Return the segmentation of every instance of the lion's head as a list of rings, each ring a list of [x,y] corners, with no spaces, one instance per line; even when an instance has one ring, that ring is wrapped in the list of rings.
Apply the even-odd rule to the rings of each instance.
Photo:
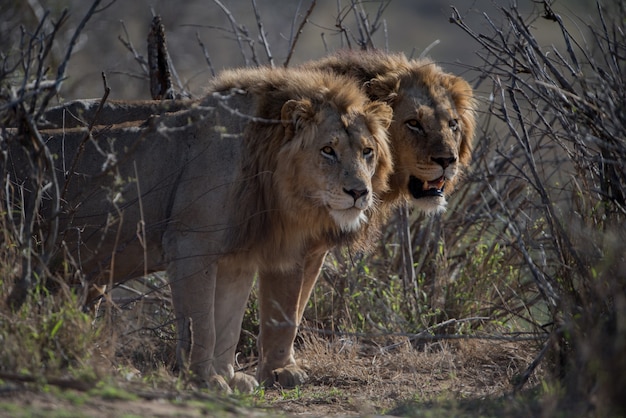
[[[248,148],[254,151],[243,164],[243,176],[251,175],[254,179],[240,185],[237,199],[243,202],[255,195],[254,202],[270,202],[279,206],[261,215],[263,209],[256,204],[241,207],[253,206],[252,211],[241,211],[240,222],[256,218],[255,222],[249,222],[243,241],[250,242],[250,236],[269,238],[275,231],[264,230],[264,225],[308,225],[304,230],[318,229],[318,234],[333,242],[358,230],[367,220],[382,195],[388,191],[388,178],[392,168],[392,159],[388,144],[386,129],[391,121],[392,112],[389,106],[380,101],[370,102],[357,84],[346,78],[319,71],[264,69],[255,68],[225,71],[211,84],[210,89],[222,95],[243,94],[253,97],[256,103],[255,118],[247,127]],[[291,230],[282,232],[298,235],[297,231]],[[271,175],[258,175],[253,173],[267,173]]]
[[[279,189],[284,196],[283,202],[289,204],[289,197],[298,195],[295,189],[299,189],[313,204],[325,207],[342,231],[354,231],[366,220],[366,210],[371,209],[375,197],[388,190],[387,181],[391,166],[391,156],[385,141],[386,133],[372,123],[374,117],[385,120],[384,125],[377,126],[387,128],[391,119],[391,110],[380,108],[375,104],[369,104],[363,109],[364,113],[356,109],[344,109],[340,114],[328,104],[319,106],[309,101],[290,100],[282,107],[281,118],[285,127],[290,130],[296,127],[294,137],[279,150],[278,160],[289,161],[300,168],[296,171],[293,166],[279,165],[275,173],[275,182],[280,184]]]
[[[380,52],[359,52],[345,51],[305,65],[317,68],[325,68],[341,74],[346,74],[360,81],[370,98],[388,103],[392,106],[394,114],[389,132],[394,162],[394,170],[390,182],[391,189],[384,199],[387,204],[403,200],[411,200],[415,206],[427,213],[436,213],[445,210],[447,198],[459,179],[459,175],[470,162],[475,128],[475,109],[476,105],[470,85],[462,78],[445,72],[429,59],[409,60],[402,54],[388,54]]]

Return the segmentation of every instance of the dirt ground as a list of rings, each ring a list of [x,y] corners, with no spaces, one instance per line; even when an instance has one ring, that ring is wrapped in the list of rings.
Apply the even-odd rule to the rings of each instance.
[[[267,389],[253,395],[221,395],[187,388],[169,371],[161,371],[152,376],[140,374],[137,370],[120,368],[114,377],[107,376],[107,384],[99,384],[88,390],[69,389],[62,383],[44,386],[4,379],[0,387],[0,416],[31,417],[80,416],[103,417],[138,416],[172,417],[219,416],[360,416],[443,416],[463,410],[465,416],[483,416],[493,409],[512,392],[513,384],[526,369],[536,354],[535,344],[468,340],[431,343],[416,350],[408,341],[388,341],[384,344],[370,342],[357,344],[349,340],[328,341],[312,338],[301,344],[299,355],[310,374],[310,382],[303,387],[289,390]],[[534,375],[526,385],[531,388],[538,382]]]
[[[71,379],[42,382],[21,381],[18,376],[0,374],[0,417],[125,417],[272,416],[346,417],[351,416],[401,416],[433,418],[455,416],[479,417],[490,416],[525,417],[537,415],[517,397],[511,396],[515,385],[536,357],[541,347],[538,341],[507,341],[472,339],[453,339],[433,341],[412,341],[406,337],[390,336],[378,337],[322,336],[305,327],[296,341],[296,356],[309,375],[309,382],[296,389],[260,389],[252,395],[227,395],[194,388],[172,369],[175,362],[175,332],[171,325],[172,313],[156,297],[154,301],[128,304],[127,308],[108,311],[101,307],[97,316],[101,324],[109,324],[101,330],[91,358],[83,361],[96,373],[81,380],[75,371]],[[538,385],[543,371],[538,367],[523,386],[526,391]],[[255,358],[246,359],[242,357],[241,370],[254,374]],[[116,307],[130,294],[116,292]],[[250,339],[249,344],[255,345],[254,333],[243,331]]]

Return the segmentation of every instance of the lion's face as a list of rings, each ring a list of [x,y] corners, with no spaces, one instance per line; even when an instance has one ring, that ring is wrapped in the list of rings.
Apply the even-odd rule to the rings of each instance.
[[[369,84],[370,92],[390,103],[394,111],[394,116],[389,131],[393,149],[395,167],[391,187],[409,198],[417,208],[427,213],[436,213],[445,210],[448,196],[458,181],[461,171],[470,163],[474,126],[474,102],[470,85],[461,78],[442,72],[438,67],[426,65],[413,72],[409,71],[400,75],[393,74],[373,79]]]
[[[313,111],[304,110],[302,102],[290,101],[283,110],[283,120],[290,120],[300,127],[288,146],[283,148],[278,156],[279,160],[286,158],[292,159],[291,173],[277,173],[276,178],[289,184],[281,186],[285,197],[297,195],[303,196],[309,201],[309,205],[325,209],[338,228],[345,232],[357,230],[367,219],[366,211],[371,210],[377,195],[387,190],[387,179],[391,169],[391,158],[384,129],[388,127],[391,119],[391,109],[382,103],[371,103],[361,112],[341,115],[329,106]],[[308,124],[302,120],[312,118],[314,123]],[[290,187],[298,189],[289,191]]]
[[[422,89],[416,88],[404,92],[400,101],[396,104],[393,123],[390,129],[392,136],[397,140],[393,143],[400,150],[396,164],[396,172],[401,182],[413,199],[414,205],[425,212],[436,212],[446,209],[446,193],[450,193],[459,173],[459,154],[462,137],[459,116],[451,102],[442,94],[438,99],[438,103],[433,107]]]

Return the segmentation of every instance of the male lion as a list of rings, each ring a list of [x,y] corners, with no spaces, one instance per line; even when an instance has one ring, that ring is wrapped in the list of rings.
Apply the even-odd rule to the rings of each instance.
[[[386,104],[369,101],[356,83],[345,77],[312,70],[292,70],[261,68],[225,72],[211,83],[209,95],[186,110],[167,112],[158,117],[109,126],[97,126],[89,136],[82,127],[41,131],[51,152],[57,156],[55,170],[61,197],[59,254],[64,253],[77,264],[90,282],[117,282],[167,268],[171,286],[178,333],[177,356],[181,364],[188,364],[195,377],[205,384],[250,391],[257,382],[252,377],[233,371],[234,355],[248,296],[257,271],[264,280],[263,292],[278,278],[302,271],[303,261],[324,253],[335,244],[355,240],[362,225],[376,215],[376,202],[388,187],[387,180],[392,168],[386,133],[392,111]],[[32,174],[23,149],[14,143],[10,150],[11,178],[16,188]],[[262,312],[274,303],[301,310],[306,300],[292,301],[292,295],[311,291],[289,283],[286,297],[260,303]],[[321,263],[308,267],[317,271]]]
[[[447,198],[458,181],[460,172],[470,163],[475,127],[475,115],[476,105],[470,85],[462,78],[445,72],[428,59],[409,60],[402,54],[389,54],[377,51],[344,51],[303,65],[304,68],[319,69],[348,76],[358,81],[371,99],[390,104],[393,109],[393,119],[388,130],[394,168],[390,178],[390,188],[380,196],[381,200],[378,209],[360,231],[363,240],[367,240],[374,227],[385,222],[393,208],[407,202],[426,213],[437,213],[445,210]],[[315,282],[326,252],[321,250],[310,253],[306,259],[300,275],[284,273],[267,277],[260,275],[260,331],[258,346],[260,355],[257,378],[269,385],[276,381],[285,386],[293,386],[305,382],[306,374],[296,363],[292,353],[296,327],[285,327],[285,322],[299,324],[312,288]]]
[[[398,53],[387,53],[376,51],[342,51],[319,60],[305,63],[303,67],[330,71],[337,74],[347,75],[361,83],[364,90],[372,100],[382,101],[391,105],[394,115],[389,131],[394,163],[394,172],[391,177],[390,191],[382,198],[385,205],[395,204],[399,201],[411,202],[415,207],[427,213],[437,213],[446,209],[446,196],[450,194],[458,180],[460,171],[469,165],[473,146],[476,105],[471,86],[462,78],[445,72],[428,58],[408,60],[405,55]]]

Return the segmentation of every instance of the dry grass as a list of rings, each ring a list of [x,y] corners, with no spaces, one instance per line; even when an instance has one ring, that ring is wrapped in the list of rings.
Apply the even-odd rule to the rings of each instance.
[[[318,405],[327,404],[326,413],[345,413],[370,414],[397,409],[421,409],[445,400],[451,401],[496,399],[510,395],[515,381],[532,360],[537,347],[528,343],[498,343],[467,340],[431,343],[421,350],[416,350],[406,338],[388,339],[380,343],[341,339],[330,342],[318,337],[308,337],[303,341],[299,353],[312,377],[311,385],[301,389],[297,396],[299,402],[292,402],[293,392],[267,392],[265,396],[282,409],[292,412],[318,411]],[[532,377],[533,384],[541,379],[540,371]]]

